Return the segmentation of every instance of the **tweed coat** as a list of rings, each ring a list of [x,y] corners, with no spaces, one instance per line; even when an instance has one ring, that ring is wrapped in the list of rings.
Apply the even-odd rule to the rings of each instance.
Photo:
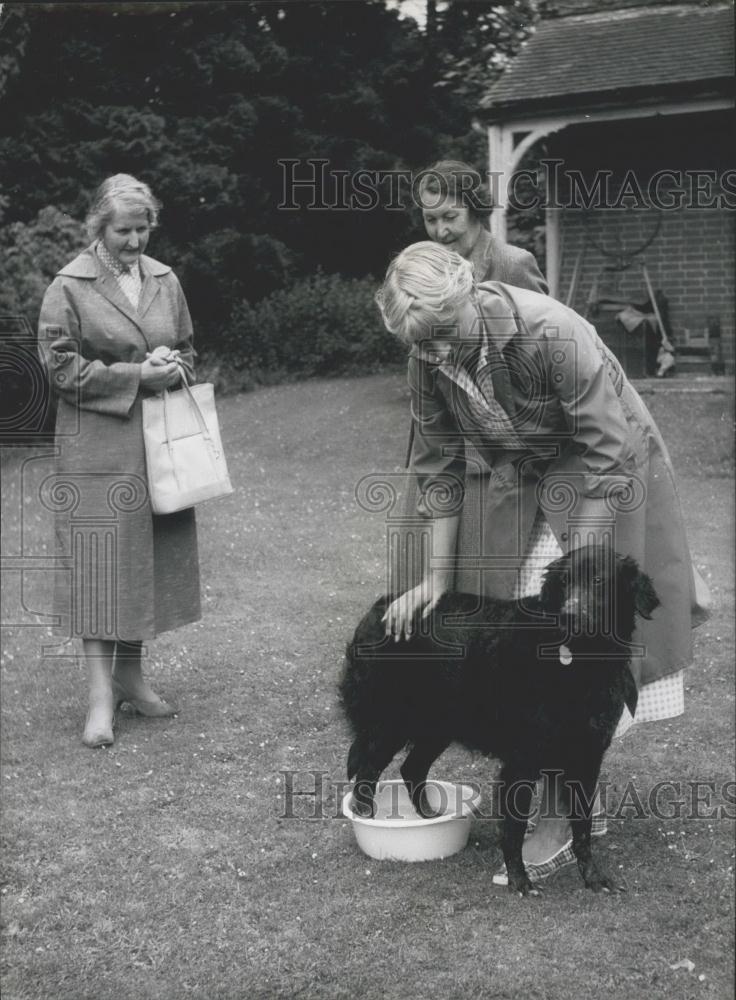
[[[128,300],[111,272],[104,268],[92,245],[59,271],[44,297],[39,324],[39,349],[58,400],[56,424],[57,467],[55,475],[44,484],[41,500],[55,512],[57,565],[54,608],[65,634],[81,638],[132,641],[148,639],[201,617],[195,510],[161,516],[152,514],[148,494],[142,427],[142,398],[149,393],[140,386],[140,365],[158,345],[178,349],[191,372],[194,357],[191,320],[180,284],[170,267],[150,257],[141,256],[142,287],[137,310]]]
[[[708,590],[692,563],[670,457],[656,424],[617,361],[588,322],[564,305],[542,294],[497,282],[480,283],[475,330],[462,325],[454,360],[438,363],[417,344],[410,355],[408,373],[416,431],[413,468],[422,494],[420,509],[434,517],[460,510],[461,518],[455,586],[459,590],[511,597],[535,519],[540,511],[552,529],[563,552],[591,540],[608,540],[620,553],[633,556],[652,579],[662,604],[651,621],[644,621],[636,630],[632,672],[640,685],[677,672],[692,661],[692,627],[707,618]],[[496,398],[511,419],[521,442],[504,447],[480,433],[468,416],[467,398],[453,376],[464,346],[471,345],[484,330],[498,358],[499,377],[492,378]],[[487,485],[475,490],[483,501],[478,505],[467,505],[466,484],[472,477]],[[465,450],[469,439],[475,444],[472,461]],[[475,544],[474,559],[467,555]]]
[[[508,284],[537,291],[544,294],[548,293],[548,287],[534,256],[530,252],[502,241],[483,228],[469,258],[473,266],[477,282],[498,281]]]

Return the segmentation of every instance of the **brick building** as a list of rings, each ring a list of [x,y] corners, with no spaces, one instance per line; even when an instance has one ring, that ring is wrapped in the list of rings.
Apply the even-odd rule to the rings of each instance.
[[[541,21],[514,60],[486,95],[481,116],[488,129],[490,163],[499,205],[490,222],[495,233],[504,237],[509,202],[525,207],[537,191],[545,205],[546,269],[553,295],[598,318],[597,304],[608,299],[646,304],[649,300],[642,261],[653,288],[664,294],[680,371],[701,364],[710,371],[715,346],[728,371],[734,371],[734,223],[736,219],[736,163],[733,156],[734,17],[733,4],[692,2],[647,4],[621,0],[592,4],[559,0],[557,17]],[[534,168],[533,184],[516,182],[532,156]]]

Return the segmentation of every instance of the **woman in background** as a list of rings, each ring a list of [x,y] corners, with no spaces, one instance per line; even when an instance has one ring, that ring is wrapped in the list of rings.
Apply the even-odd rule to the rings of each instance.
[[[465,162],[453,160],[441,160],[421,172],[422,178],[418,186],[418,200],[424,226],[429,239],[458,253],[471,262],[476,282],[495,280],[546,294],[549,289],[533,255],[526,250],[501,241],[490,233],[489,221],[493,208],[490,192],[475,169]]]

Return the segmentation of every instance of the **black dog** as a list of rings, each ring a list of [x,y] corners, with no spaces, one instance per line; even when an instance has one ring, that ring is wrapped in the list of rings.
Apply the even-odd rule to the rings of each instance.
[[[540,595],[511,602],[458,593],[445,593],[428,619],[415,622],[412,638],[398,642],[386,637],[382,618],[392,597],[378,599],[359,625],[347,650],[340,692],[355,738],[348,755],[348,778],[355,778],[354,807],[359,814],[372,817],[377,780],[399,750],[411,746],[400,771],[417,812],[431,816],[424,788],[430,766],[453,741],[501,760],[502,847],[511,889],[526,894],[531,887],[521,857],[532,786],[543,769],[559,771],[567,798],[576,859],[586,885],[595,890],[615,888],[592,860],[590,843],[591,809],[580,809],[580,802],[592,803],[602,760],[626,703],[634,713],[638,691],[628,666],[636,613],[648,619],[659,603],[651,582],[632,558],[622,558],[609,547],[590,545],[574,550],[548,566]]]

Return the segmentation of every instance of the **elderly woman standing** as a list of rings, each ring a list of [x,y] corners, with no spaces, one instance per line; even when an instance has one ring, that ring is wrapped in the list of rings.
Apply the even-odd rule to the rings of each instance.
[[[652,579],[662,605],[652,620],[641,623],[633,640],[641,646],[631,668],[641,692],[635,719],[647,721],[681,714],[684,708],[683,668],[692,661],[692,626],[706,620],[707,589],[692,564],[669,455],[651,415],[592,326],[570,309],[547,296],[498,282],[474,283],[471,265],[457,253],[427,241],[407,247],[392,263],[377,299],[387,328],[410,347],[408,375],[417,436],[413,466],[419,485],[418,514],[431,521],[432,565],[422,565],[420,583],[407,580],[385,615],[388,635],[409,634],[417,613],[427,614],[447,588],[507,599],[537,590],[541,570],[558,555],[590,540],[609,541],[620,553],[633,556]],[[525,848],[525,864],[532,880],[574,861],[566,816],[556,808],[552,790],[540,823]],[[469,501],[467,445],[473,443],[473,462],[482,463],[487,486],[480,507]],[[633,722],[623,718],[619,731]]]
[[[142,428],[142,398],[178,384],[182,365],[191,375],[194,356],[190,315],[179,283],[170,267],[144,254],[160,207],[148,186],[125,173],[106,178],[96,193],[86,222],[91,245],[60,270],[44,296],[39,325],[40,351],[58,399],[56,431],[59,454],[56,475],[49,502],[56,513],[56,545],[64,570],[55,589],[55,610],[73,637],[81,639],[87,668],[89,703],[82,741],[88,748],[112,745],[114,710],[124,701],[146,717],[172,716],[176,709],[154,692],[142,675],[142,644],[162,632],[200,619],[199,569],[194,510],[162,516],[153,515],[148,496]]]

